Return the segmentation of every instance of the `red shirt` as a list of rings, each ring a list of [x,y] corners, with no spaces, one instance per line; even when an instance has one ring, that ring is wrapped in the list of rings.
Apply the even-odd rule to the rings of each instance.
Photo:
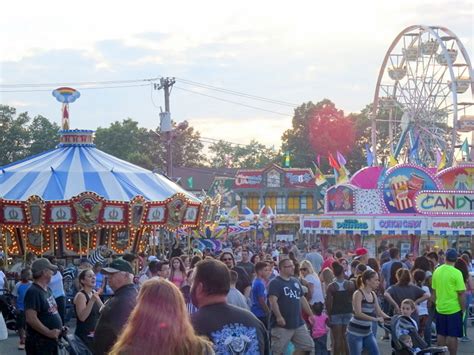
[[[332,263],[336,260],[332,257],[327,258],[324,262],[323,262],[321,270],[324,270],[326,268],[330,268],[332,271]]]

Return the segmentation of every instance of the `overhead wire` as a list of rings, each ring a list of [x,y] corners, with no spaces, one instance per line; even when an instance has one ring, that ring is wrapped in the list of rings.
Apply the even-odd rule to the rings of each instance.
[[[230,103],[241,106],[258,110],[275,114],[287,117],[290,115],[285,113],[284,113],[266,109],[259,107],[238,102],[218,97],[211,95],[206,94],[192,90],[187,89],[174,85],[174,88],[187,92],[206,97],[225,102]]]
[[[214,86],[185,79],[181,78],[176,78],[182,83],[199,87],[220,92],[230,94],[247,98],[255,100],[258,100],[290,107],[295,108],[298,106],[297,104],[284,101],[271,99],[264,97],[241,92]]]

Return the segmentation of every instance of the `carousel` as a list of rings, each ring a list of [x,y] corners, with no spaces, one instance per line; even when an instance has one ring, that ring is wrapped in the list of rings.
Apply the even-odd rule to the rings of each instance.
[[[145,251],[159,242],[160,236],[181,229],[203,229],[213,221],[218,208],[219,199],[206,198],[202,200],[187,192],[166,177],[119,159],[96,148],[93,142],[93,130],[69,129],[69,105],[79,97],[79,92],[71,88],[59,88],[52,93],[62,104],[62,127],[59,144],[55,149],[0,167],[0,248],[6,257],[25,255],[30,252],[40,255],[54,255],[58,257],[72,257],[86,255],[105,246],[117,253]]]

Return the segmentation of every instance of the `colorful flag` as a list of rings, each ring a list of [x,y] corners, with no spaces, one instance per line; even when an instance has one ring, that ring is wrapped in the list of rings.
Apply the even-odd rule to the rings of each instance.
[[[349,181],[349,173],[347,169],[343,166],[341,166],[339,170],[338,168],[338,172],[337,183],[340,184],[345,183]]]
[[[284,161],[284,167],[286,168],[290,168],[290,155],[289,151],[286,151]]]
[[[409,156],[413,159],[417,157],[418,152],[419,140],[419,133],[416,138],[415,142],[412,147],[411,147]]]
[[[372,151],[368,143],[366,144],[367,166],[369,166],[369,167],[373,165],[374,159]]]
[[[315,174],[314,172],[315,178],[315,182],[317,186],[320,186],[326,183],[327,181],[325,177],[322,173],[317,164],[313,162],[313,163],[315,170]]]
[[[191,188],[192,190],[193,186],[193,176],[190,177],[189,176],[187,180],[188,188]]]
[[[390,153],[389,160],[389,167],[393,167],[397,165],[398,163],[398,162],[395,157],[391,154]]]
[[[446,153],[444,150],[440,158],[438,163],[437,170],[438,172],[443,169],[445,168],[447,160]]]
[[[342,154],[338,151],[336,152],[337,158],[337,159],[340,165],[343,166],[346,164],[346,160]]]
[[[339,164],[334,158],[332,155],[332,153],[329,153],[328,159],[329,163],[330,166],[337,170],[341,169]]]
[[[469,157],[469,146],[467,138],[466,137],[461,147],[461,151],[463,155],[464,156]]]

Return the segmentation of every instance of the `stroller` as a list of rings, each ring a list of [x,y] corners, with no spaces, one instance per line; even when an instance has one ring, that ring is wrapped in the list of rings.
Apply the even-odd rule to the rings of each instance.
[[[61,335],[58,340],[58,355],[92,355],[92,353],[87,346],[83,343],[81,339],[76,336],[76,335],[68,333],[68,330],[65,326]]]
[[[3,317],[5,321],[8,330],[17,331],[17,311],[13,303],[13,296],[8,290],[4,289],[0,289],[0,304],[0,312],[2,312]]]
[[[416,323],[409,317],[398,315],[392,317],[390,325],[385,324],[380,325],[391,334],[391,338],[392,354],[395,355],[432,354],[448,354],[448,348],[445,346],[428,347],[423,338],[419,336]],[[410,336],[414,347],[410,348],[399,339],[404,335]],[[416,348],[420,349],[416,352],[415,352]]]

